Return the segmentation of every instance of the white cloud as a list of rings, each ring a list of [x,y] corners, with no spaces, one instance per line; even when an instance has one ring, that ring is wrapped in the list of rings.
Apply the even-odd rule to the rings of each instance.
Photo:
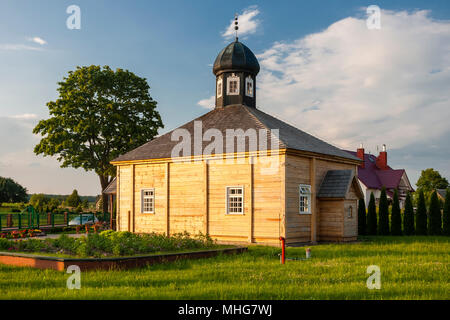
[[[36,119],[38,116],[36,114],[24,113],[26,114],[22,114],[16,115],[8,116],[8,118],[19,119],[23,120]]]
[[[11,51],[24,51],[22,50],[31,51],[41,51],[44,49],[37,47],[35,47],[23,44],[0,44],[0,50]]]
[[[33,37],[28,39],[30,40],[28,41],[31,41],[41,45],[43,45],[48,44],[46,43],[48,42],[43,39],[39,37]]]
[[[331,25],[324,31],[308,35],[293,42],[277,43],[258,56],[262,69],[258,77],[258,105],[268,112],[295,125],[300,128],[340,147],[355,149],[361,141],[373,151],[384,142],[391,148],[400,148],[419,142],[427,142],[450,133],[448,123],[450,116],[450,91],[448,87],[450,80],[450,22],[432,20],[426,10],[413,13],[382,11],[380,30],[369,30],[366,26],[365,18],[345,18]]]
[[[254,34],[257,30],[260,25],[260,20],[257,19],[257,17],[260,12],[257,6],[251,6],[246,9],[244,9],[242,13],[238,16],[239,23],[239,27],[238,36],[242,37],[249,34]],[[221,35],[226,39],[232,39],[235,35],[234,23],[234,19],[232,19],[229,25],[226,29]]]
[[[206,99],[200,100],[197,104],[202,107],[207,109],[211,109],[214,108],[215,104],[215,96],[211,96],[211,97]]]

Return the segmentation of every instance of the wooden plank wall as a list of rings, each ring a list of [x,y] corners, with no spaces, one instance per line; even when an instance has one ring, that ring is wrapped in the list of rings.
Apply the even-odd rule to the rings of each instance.
[[[257,160],[252,164],[250,158],[237,162],[221,162],[213,160],[185,163],[151,163],[134,165],[134,178],[133,174],[133,166],[123,165],[119,167],[119,218],[120,230],[128,230],[128,210],[131,214],[131,231],[134,223],[134,231],[140,233],[158,232],[165,233],[170,229],[170,234],[187,231],[192,234],[209,232],[212,237],[225,242],[238,242],[279,243],[279,237],[284,228],[284,197],[281,166],[284,165],[284,156],[275,155],[276,161],[270,162]],[[244,186],[244,215],[226,215],[226,190],[226,186]],[[141,213],[141,190],[146,188],[155,188],[155,214]],[[273,170],[273,163],[277,166]]]

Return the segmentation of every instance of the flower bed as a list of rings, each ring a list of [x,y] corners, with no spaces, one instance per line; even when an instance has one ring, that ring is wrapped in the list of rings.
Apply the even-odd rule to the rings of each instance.
[[[187,233],[175,234],[169,237],[162,234],[143,234],[141,235],[123,231],[119,232],[109,230],[104,231],[99,234],[89,234],[76,239],[63,234],[58,239],[46,239],[42,240],[34,239],[29,239],[13,242],[6,239],[0,239],[0,251],[34,253],[43,253],[58,254],[62,256],[79,257],[92,257],[96,258],[129,256],[162,252],[173,252],[185,250],[200,249],[212,249],[218,247],[212,239],[208,236],[201,235],[191,236]]]
[[[21,230],[16,230],[10,231],[0,232],[0,238],[7,239],[13,239],[26,238],[38,236],[45,235],[40,229],[23,229]]]

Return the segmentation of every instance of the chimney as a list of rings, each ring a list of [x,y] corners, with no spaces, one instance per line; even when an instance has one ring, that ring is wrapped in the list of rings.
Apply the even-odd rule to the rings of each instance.
[[[376,165],[379,169],[384,170],[385,170],[388,168],[387,163],[387,158],[386,145],[384,144],[383,143],[382,150],[376,160]]]
[[[359,148],[357,150],[357,157],[363,161],[360,165],[361,168],[364,168],[365,167],[364,156],[364,151],[363,144],[361,143]]]

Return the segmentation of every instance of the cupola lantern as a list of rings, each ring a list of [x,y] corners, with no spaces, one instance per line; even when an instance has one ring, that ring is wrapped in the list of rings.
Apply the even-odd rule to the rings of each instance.
[[[256,76],[260,69],[257,59],[251,50],[245,45],[238,41],[237,30],[238,32],[238,21],[236,16],[235,21],[236,39],[222,50],[218,55],[214,63],[213,72],[216,77],[216,99],[215,104],[216,108],[226,107],[228,105],[242,104],[251,107],[256,107]]]

